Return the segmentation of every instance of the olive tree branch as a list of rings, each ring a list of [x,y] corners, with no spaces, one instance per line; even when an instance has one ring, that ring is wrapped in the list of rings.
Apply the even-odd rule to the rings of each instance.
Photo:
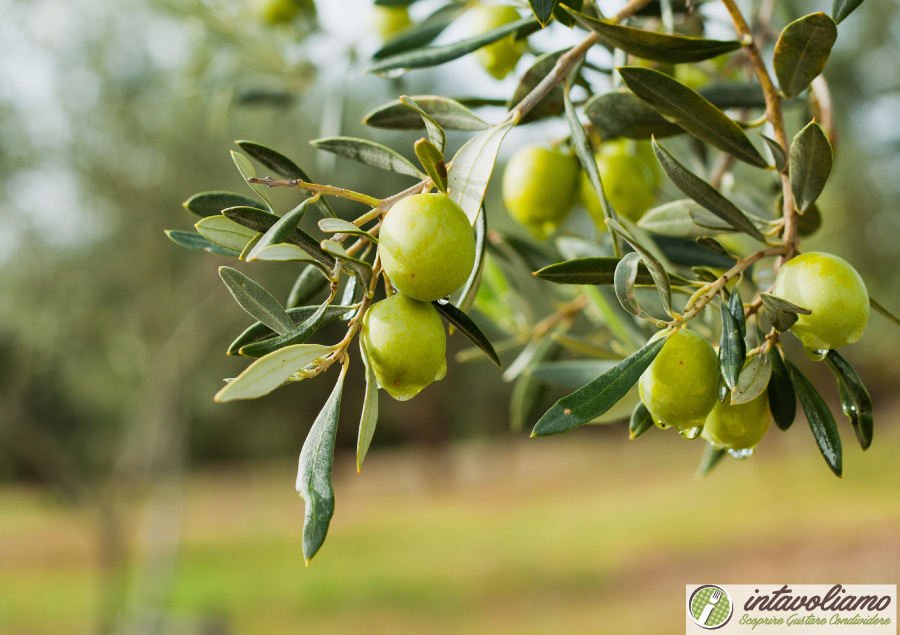
[[[343,188],[327,185],[320,185],[307,182],[299,179],[289,180],[284,180],[276,179],[269,176],[263,178],[253,177],[247,178],[247,183],[265,185],[270,188],[275,187],[286,187],[303,190],[305,191],[344,198],[375,207],[381,204],[381,199]]]
[[[735,0],[722,0],[731,17],[737,32],[745,45],[751,65],[759,81],[764,94],[767,116],[774,129],[775,138],[785,151],[785,157],[789,155],[789,145],[787,139],[782,108],[782,101],[768,71],[755,38]],[[792,257],[796,253],[797,233],[797,214],[795,210],[788,170],[789,166],[787,160],[780,174],[784,199],[782,214],[784,219],[783,243],[785,250],[782,256],[782,262]]]

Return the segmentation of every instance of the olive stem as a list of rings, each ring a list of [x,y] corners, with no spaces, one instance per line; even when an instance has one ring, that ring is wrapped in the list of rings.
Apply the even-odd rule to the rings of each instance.
[[[363,203],[372,207],[377,207],[382,203],[381,199],[343,188],[327,185],[320,185],[306,182],[298,179],[290,180],[275,179],[269,176],[263,178],[253,177],[247,178],[248,183],[265,185],[270,188],[273,187],[285,187],[344,198],[358,202]]]

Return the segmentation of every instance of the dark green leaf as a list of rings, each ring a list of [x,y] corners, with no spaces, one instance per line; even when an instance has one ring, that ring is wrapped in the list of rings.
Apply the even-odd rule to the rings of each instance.
[[[247,261],[252,261],[264,249],[272,245],[276,245],[285,241],[297,228],[305,213],[309,203],[313,199],[307,199],[282,217],[268,230],[261,237],[256,243],[246,258]]]
[[[600,285],[614,285],[614,274],[620,259],[611,257],[587,257],[565,261],[544,267],[533,274],[539,278],[559,284]],[[641,286],[655,285],[653,279],[645,265],[640,263],[635,284]],[[679,285],[687,282],[682,278],[669,273],[670,284]]]
[[[722,329],[720,342],[719,359],[720,370],[727,386],[730,390],[734,390],[736,386],[743,367],[746,355],[746,346],[742,332],[744,328],[743,309],[739,311],[741,318],[736,318],[737,308],[732,306],[734,299],[740,300],[737,290],[732,293],[732,300],[727,305],[723,302],[721,313],[721,319]]]
[[[289,313],[292,308],[298,307],[310,301],[329,284],[329,280],[327,276],[323,274],[319,268],[314,266],[307,266],[298,277],[291,290],[286,305]]]
[[[253,317],[278,333],[283,335],[293,329],[293,323],[285,311],[274,297],[260,285],[240,272],[229,267],[219,267],[219,275],[241,307]]]
[[[823,71],[837,36],[837,28],[834,20],[822,11],[807,15],[787,25],[780,35],[775,47],[773,62],[774,69],[781,90],[788,98],[793,97],[804,91],[817,76]]]
[[[819,197],[831,172],[833,161],[833,153],[832,148],[824,132],[814,119],[794,137],[790,150],[790,183],[796,209],[802,213]]]
[[[528,70],[523,74],[515,91],[506,104],[507,109],[510,110],[523,100],[554,68],[560,56],[566,52],[566,49],[558,51],[545,53],[539,56]],[[561,114],[564,110],[563,94],[564,90],[563,83],[559,83],[528,113],[520,120],[519,125]]]
[[[510,122],[496,125],[471,138],[455,155],[448,170],[449,197],[463,209],[473,225],[481,208],[488,183],[493,170],[501,143],[514,123]]]
[[[420,108],[424,111],[445,130],[477,131],[487,129],[490,125],[460,103],[447,97],[432,95],[420,95],[412,97]],[[366,125],[378,128],[399,130],[414,129],[424,129],[425,125],[421,117],[398,99],[377,108],[366,115],[361,121]]]
[[[481,349],[494,364],[502,369],[502,364],[498,356],[491,343],[478,326],[469,316],[456,307],[449,303],[443,303],[435,301],[431,303],[444,318],[461,332],[480,349]]]
[[[638,226],[647,231],[659,235],[688,238],[696,238],[713,234],[735,232],[734,228],[709,212],[693,200],[689,199],[679,199],[649,210],[638,222]]]
[[[785,364],[818,446],[829,467],[836,476],[841,477],[842,473],[842,447],[836,423],[824,400],[800,370],[785,358]]]
[[[243,140],[238,140],[234,142],[250,156],[272,171],[276,174],[286,179],[293,180],[297,179],[309,182],[311,180],[306,173],[289,158],[274,150],[266,146],[251,141]],[[227,206],[232,207],[240,205],[244,205],[242,202]]]
[[[328,302],[321,305],[312,315],[299,325],[293,326],[288,332],[278,336],[244,346],[239,350],[239,354],[248,357],[262,357],[282,348],[306,342],[322,324],[328,308]]]
[[[720,277],[719,274],[707,268],[703,267],[692,267],[692,272],[694,273],[698,280],[709,283],[714,282]]]
[[[702,266],[729,269],[736,263],[733,258],[723,256],[699,246],[694,240],[665,236],[653,235],[652,239],[665,256],[673,265],[694,266]]]
[[[422,47],[430,43],[439,35],[466,9],[465,3],[453,3],[439,8],[419,23],[410,27],[379,49],[372,55],[373,59],[384,59],[404,52]]]
[[[559,0],[529,0],[529,5],[535,17],[543,27],[547,25]]]
[[[766,104],[764,94],[758,82],[730,82],[713,84],[700,88],[698,92],[706,99],[719,108],[723,110],[735,108],[765,108]]]
[[[768,293],[761,293],[761,300],[767,317],[774,327],[781,332],[787,331],[797,320],[797,314],[810,315],[811,311]]]
[[[695,91],[665,74],[648,68],[628,66],[617,69],[626,85],[640,98],[671,122],[676,124],[697,138],[754,166],[767,167],[766,163],[737,123]]]
[[[642,435],[654,425],[651,414],[640,400],[635,407],[630,418],[629,425],[629,437],[632,441]]]
[[[862,4],[863,0],[833,0],[832,11],[833,20],[838,24],[842,22],[846,17]]]
[[[261,322],[256,322],[248,328],[232,342],[227,351],[227,355],[238,355],[241,348],[270,338],[277,333]],[[321,307],[317,306],[303,306],[286,309],[286,312],[295,326],[301,324],[310,318]],[[323,323],[336,319],[352,307],[332,305],[327,307]]]
[[[671,307],[671,290],[668,275],[661,263],[655,258],[649,250],[642,245],[623,227],[615,220],[607,219],[607,225],[626,240],[631,247],[639,254],[640,258],[646,266],[653,280],[658,292],[665,312],[667,316],[672,312]]]
[[[743,44],[739,41],[723,41],[659,33],[621,25],[608,20],[598,20],[577,12],[569,10],[578,22],[597,33],[603,43],[641,58],[671,64],[697,62],[715,57],[739,49]]]
[[[264,204],[244,195],[229,192],[216,191],[196,194],[182,204],[189,211],[202,217],[220,215],[223,210],[230,207],[241,206],[255,207],[262,210],[266,209]]]
[[[772,346],[767,354],[772,366],[771,380],[768,385],[768,397],[770,409],[776,424],[782,430],[787,430],[792,424],[796,415],[796,396],[793,385],[783,360],[776,347]]]
[[[806,237],[814,234],[821,227],[822,221],[821,213],[817,205],[813,202],[806,210],[803,214],[797,216],[797,231],[799,236]],[[781,198],[783,204],[783,195]]]
[[[826,356],[825,361],[837,380],[840,392],[843,412],[849,418],[861,447],[864,451],[870,447],[873,437],[874,422],[872,402],[870,396],[857,372],[844,358],[832,349]]]
[[[653,139],[653,148],[660,164],[676,186],[685,194],[715,215],[735,228],[765,243],[765,238],[756,226],[741,210],[709,184],[692,173]]]
[[[238,224],[259,233],[265,233],[280,220],[278,216],[258,209],[247,207],[236,207],[224,210],[223,215]],[[334,259],[323,251],[316,240],[302,230],[298,228],[285,238],[283,241],[300,247],[319,262],[329,267],[334,265]]]
[[[546,436],[567,432],[580,426],[605,413],[631,389],[665,344],[667,338],[661,337],[631,355],[605,374],[560,400],[543,415],[534,428],[531,436]]]
[[[254,399],[267,394],[291,380],[292,375],[333,351],[335,347],[312,344],[301,344],[283,348],[255,361],[236,378],[232,380],[216,394],[215,401],[222,402],[244,399]]]
[[[704,448],[704,451],[696,475],[699,478],[703,478],[719,463],[726,453],[724,449],[715,448],[712,444],[707,443]]]
[[[633,315],[641,318],[649,317],[639,306],[634,293],[636,275],[637,277],[638,266],[641,262],[640,255],[635,252],[630,252],[623,257],[619,262],[614,273],[614,288],[617,298],[624,309]]]
[[[448,190],[448,184],[447,169],[445,164],[443,155],[438,147],[432,142],[427,139],[423,138],[414,143],[414,148],[416,155],[428,176],[431,178],[434,184],[442,193],[447,194]]]
[[[175,243],[185,248],[196,250],[202,250],[217,255],[236,257],[240,255],[240,252],[221,246],[194,232],[189,232],[174,230],[165,230],[166,235]]]
[[[416,50],[406,52],[386,58],[370,67],[366,72],[375,73],[387,73],[392,71],[423,68],[436,66],[459,58],[481,48],[506,37],[514,32],[519,37],[523,37],[540,29],[540,24],[530,16],[520,20],[507,24],[482,34],[454,43],[442,46],[420,48]]]
[[[305,502],[305,510],[302,545],[304,557],[307,564],[318,551],[324,542],[334,510],[334,493],[332,483],[332,476],[335,441],[340,409],[343,385],[347,366],[342,366],[341,374],[330,396],[314,422],[303,445],[300,455],[296,489]]]
[[[425,178],[424,174],[420,171],[407,159],[395,151],[381,144],[363,139],[347,137],[330,137],[310,141],[310,144],[317,148],[370,166],[416,178]]]
[[[584,107],[585,114],[603,137],[622,137],[634,139],[649,139],[652,135],[661,138],[681,134],[685,132],[681,127],[668,121],[634,94],[628,91],[615,91],[595,95],[588,100]]]
[[[400,101],[406,106],[418,114],[422,120],[427,132],[429,139],[442,155],[446,144],[446,135],[439,123],[433,118],[409,96],[401,96]]]
[[[359,340],[361,356],[366,369],[366,386],[364,400],[360,420],[358,436],[356,461],[358,474],[361,470],[362,464],[370,446],[378,420],[378,387],[377,380],[364,343],[364,338],[360,337]]]
[[[900,319],[892,313],[885,307],[870,296],[869,300],[871,307],[881,314],[886,317],[892,322],[898,326],[900,326]]]
[[[705,249],[715,254],[730,258],[733,256],[717,241],[707,236],[702,236],[695,239],[696,244]]]
[[[731,401],[732,405],[747,403],[758,397],[764,392],[769,384],[772,374],[772,364],[767,355],[755,355],[747,364],[741,372],[732,395]]]
[[[761,133],[758,133],[763,140],[764,140],[773,156],[774,163],[776,168],[779,172],[783,170],[787,161],[787,156],[783,147],[775,140]]]

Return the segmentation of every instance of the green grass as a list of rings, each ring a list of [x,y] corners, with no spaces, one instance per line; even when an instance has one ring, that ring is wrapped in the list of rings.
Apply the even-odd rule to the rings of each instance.
[[[786,436],[774,429],[749,462],[726,461],[701,483],[692,477],[702,447],[656,429],[634,442],[582,430],[564,437],[456,447],[443,459],[410,453],[373,453],[358,476],[350,456],[340,456],[335,468],[337,511],[325,547],[306,569],[300,548],[303,505],[292,488],[295,466],[286,464],[197,474],[188,481],[183,505],[182,542],[165,608],[182,625],[213,616],[227,621],[236,634],[264,634],[314,629],[319,633],[412,633],[675,632],[684,619],[684,584],[711,582],[897,582],[900,552],[894,541],[900,524],[900,502],[894,489],[900,480],[900,436],[882,418],[874,446],[863,455],[845,429],[845,478],[834,479],[818,454],[807,426],[801,422]],[[0,633],[89,633],[97,603],[93,526],[87,512],[68,509],[34,491],[0,490],[0,590]],[[138,504],[129,518],[133,568],[149,559],[143,538],[150,513]]]

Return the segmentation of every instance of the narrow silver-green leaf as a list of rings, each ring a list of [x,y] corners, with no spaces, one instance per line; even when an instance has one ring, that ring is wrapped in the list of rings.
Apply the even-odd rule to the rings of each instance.
[[[614,281],[614,273],[620,259],[611,257],[586,257],[565,261],[545,267],[533,273],[538,278],[559,284],[600,285],[612,285]],[[645,286],[654,285],[654,280],[646,266],[642,262],[639,266],[635,284],[639,286]],[[684,279],[668,273],[670,284],[680,285],[686,283]]]
[[[738,230],[749,235],[764,243],[765,238],[753,222],[733,203],[720,193],[714,187],[691,172],[653,139],[652,143],[654,151],[661,166],[676,186],[685,194],[715,215]]]
[[[838,477],[842,477],[842,447],[836,423],[826,403],[811,383],[793,363],[785,359],[785,364],[817,444],[826,462],[833,473]]]
[[[467,3],[454,3],[440,7],[419,23],[409,27],[397,36],[389,41],[372,55],[373,59],[384,59],[411,50],[420,48],[430,43],[439,35],[467,8]]]
[[[242,273],[232,268],[222,266],[219,270],[219,275],[241,307],[249,314],[278,333],[283,335],[293,329],[293,322],[275,298],[260,285]]]
[[[643,140],[653,137],[662,138],[682,134],[686,131],[679,126],[670,122],[630,91],[613,91],[595,95],[588,100],[584,107],[584,112],[591,122],[604,137],[621,137]]]
[[[599,20],[578,12],[566,9],[579,23],[595,32],[604,44],[644,59],[672,64],[697,62],[712,58],[741,48],[742,42],[734,40],[724,41],[655,32],[622,25],[609,20]]]
[[[340,405],[347,365],[344,365],[333,390],[313,424],[304,443],[300,454],[296,489],[305,502],[302,548],[307,565],[323,544],[334,512],[334,492],[332,484],[332,474],[336,433],[340,414]]]
[[[667,316],[672,312],[671,305],[671,291],[669,277],[663,266],[653,255],[650,250],[641,245],[621,224],[614,220],[608,218],[607,223],[610,228],[623,237],[638,254],[648,270],[659,294],[664,310]]]
[[[330,284],[328,275],[323,273],[318,267],[308,266],[299,274],[289,294],[286,306],[289,313],[292,308],[298,307],[310,301]]]
[[[277,333],[261,322],[255,322],[243,332],[232,342],[227,351],[226,355],[237,356],[242,347],[268,339],[276,335]],[[318,311],[321,306],[302,306],[287,309],[287,313],[295,326],[302,324]],[[331,305],[326,310],[323,323],[338,318],[352,307]]]
[[[320,243],[321,247],[325,252],[334,257],[342,260],[347,268],[352,268],[355,275],[359,278],[364,290],[368,291],[374,272],[371,264],[361,259],[350,256],[346,251],[341,244],[330,240],[325,240]]]
[[[796,415],[796,394],[791,380],[781,355],[774,345],[767,354],[772,366],[772,372],[770,381],[768,385],[768,397],[770,409],[776,424],[782,430],[787,430],[792,424]]]
[[[629,438],[633,440],[639,437],[651,428],[654,424],[652,417],[643,402],[639,401],[633,411],[629,421]]]
[[[194,225],[200,235],[215,244],[240,254],[251,240],[259,233],[232,221],[224,216],[219,215],[206,218]]]
[[[443,303],[435,301],[431,303],[441,315],[461,332],[480,349],[481,349],[494,364],[502,369],[502,364],[493,346],[489,340],[474,321],[466,314],[450,303]]]
[[[521,37],[540,29],[540,24],[529,16],[473,37],[454,43],[441,46],[420,48],[412,51],[405,52],[386,58],[367,69],[368,73],[387,73],[394,71],[433,67],[459,58],[481,48],[504,38],[513,33],[517,33]]]
[[[287,262],[287,261],[308,262],[319,268],[327,275],[328,269],[323,265],[314,259],[301,248],[293,244],[285,243],[280,243],[267,246],[255,253],[252,259],[254,261]]]
[[[734,405],[747,403],[760,396],[766,389],[770,381],[772,373],[772,365],[768,355],[755,355],[746,365],[741,372],[731,397],[731,404]]]
[[[626,66],[617,69],[627,87],[641,99],[672,123],[676,124],[695,137],[751,165],[766,168],[767,163],[752,144],[740,126],[714,105],[697,92],[665,74],[651,69],[642,67]]]
[[[822,11],[804,16],[788,24],[781,33],[776,44],[773,57],[773,65],[781,91],[789,98],[794,97],[808,88],[811,82],[823,71],[837,37],[837,28],[834,20]]]
[[[243,154],[232,150],[230,153],[234,163],[246,183],[249,178],[256,177],[256,172],[251,163]],[[247,184],[258,196],[264,200],[270,210],[274,208],[269,196],[267,186],[261,184],[247,183]]]
[[[259,233],[265,233],[281,218],[276,215],[258,209],[247,207],[237,207],[224,210],[223,213],[227,218],[244,227]],[[298,227],[283,241],[298,246],[319,262],[328,267],[334,266],[334,259],[320,248],[319,242]]]
[[[874,426],[873,409],[871,398],[860,377],[853,367],[837,351],[831,350],[826,356],[825,361],[837,380],[841,395],[842,407],[845,415],[849,418],[862,450],[868,449],[872,443]]]
[[[719,356],[720,370],[727,387],[733,391],[737,384],[746,356],[746,347],[742,331],[744,321],[743,308],[740,309],[740,319],[736,315],[737,311],[731,305],[734,298],[739,304],[740,298],[736,289],[732,294],[732,300],[727,305],[723,302],[721,313],[721,321],[722,329],[721,334]]]
[[[637,223],[639,227],[654,234],[682,238],[693,238],[737,231],[732,225],[724,222],[691,199],[679,199],[659,206],[648,211]]]
[[[762,133],[757,133],[764,141],[772,154],[776,170],[780,172],[783,170],[787,162],[787,156],[784,148],[775,140]]]
[[[239,351],[239,355],[250,357],[262,357],[287,346],[305,343],[316,331],[322,324],[330,303],[326,301],[308,318],[300,324],[293,326],[291,330],[281,335],[244,346]]]
[[[819,197],[827,181],[833,166],[833,153],[831,145],[819,124],[813,120],[794,137],[790,150],[790,183],[796,209],[802,213]]]
[[[448,185],[450,198],[462,208],[473,225],[483,203],[485,193],[496,161],[497,154],[504,138],[514,124],[510,122],[496,125],[471,138],[455,155],[448,169]]]
[[[255,260],[261,252],[268,247],[277,245],[284,242],[297,228],[303,217],[309,204],[314,199],[310,198],[302,202],[292,210],[283,216],[268,230],[264,233],[245,259],[249,261]]]
[[[310,144],[317,148],[370,166],[416,178],[424,178],[425,174],[420,171],[407,159],[394,150],[383,145],[369,140],[347,137],[329,137],[310,141]]]
[[[406,106],[418,114],[421,118],[424,124],[430,141],[438,150],[442,156],[446,143],[446,134],[440,124],[425,111],[412,97],[406,96],[401,96],[400,101]]]
[[[487,238],[487,213],[484,207],[477,218],[474,226],[476,243],[475,247],[476,253],[476,259],[471,273],[460,293],[457,305],[461,311],[468,313],[472,307],[480,287],[485,265]]]
[[[378,243],[377,239],[368,232],[361,229],[353,223],[339,218],[323,218],[318,223],[318,227],[322,232],[332,234],[343,233],[343,234],[364,236],[370,239],[374,243]]]
[[[660,351],[665,343],[667,338],[660,338],[651,342],[593,381],[560,400],[544,414],[535,426],[531,436],[546,436],[567,432],[580,426],[605,413],[629,391]]]
[[[486,122],[460,103],[450,98],[436,95],[418,95],[412,97],[420,108],[439,125],[446,130],[478,131],[490,128],[490,124]],[[395,130],[418,129],[425,129],[425,123],[419,114],[409,108],[400,100],[394,100],[369,112],[361,122],[372,127]]]
[[[202,250],[217,255],[236,257],[240,255],[240,252],[221,246],[194,232],[190,232],[175,230],[164,230],[167,237],[175,243],[183,247],[194,250]]]
[[[797,320],[797,314],[810,315],[811,311],[776,296],[763,292],[761,295],[761,299],[766,316],[775,328],[781,332],[787,331]]]
[[[641,262],[640,255],[636,252],[630,252],[623,257],[619,262],[614,273],[614,288],[617,297],[620,303],[628,312],[637,317],[642,318],[649,317],[640,307],[635,297],[635,281],[638,270],[638,266]]]
[[[280,349],[255,361],[236,378],[232,380],[216,394],[215,401],[220,402],[257,398],[269,393],[289,380],[293,374],[334,350],[333,347],[314,344],[300,344]]]
[[[378,384],[366,350],[364,339],[359,337],[360,352],[366,371],[366,385],[363,405],[361,413],[358,436],[356,460],[357,472],[360,470],[373,438],[378,418]]]
[[[182,204],[187,210],[202,217],[220,215],[223,210],[230,207],[241,206],[257,207],[259,209],[266,209],[264,204],[244,195],[221,191],[197,193]]]
[[[414,145],[414,151],[425,171],[435,185],[442,193],[447,194],[448,190],[448,179],[447,170],[441,150],[431,141],[422,137]]]

